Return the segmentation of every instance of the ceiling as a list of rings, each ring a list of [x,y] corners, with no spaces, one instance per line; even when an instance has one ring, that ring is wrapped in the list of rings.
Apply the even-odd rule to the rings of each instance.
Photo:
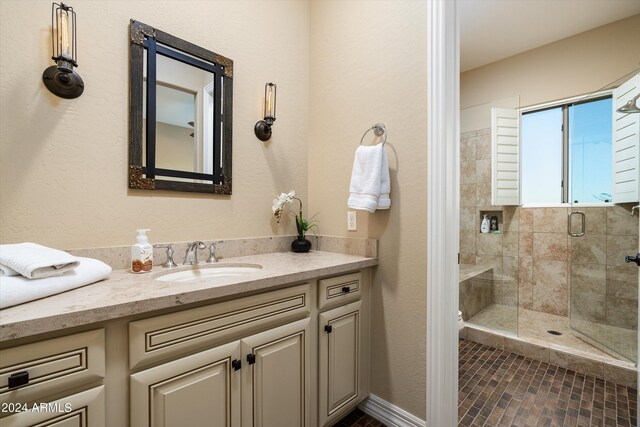
[[[467,71],[604,25],[640,13],[640,1],[636,0],[460,0],[460,38],[461,72]]]

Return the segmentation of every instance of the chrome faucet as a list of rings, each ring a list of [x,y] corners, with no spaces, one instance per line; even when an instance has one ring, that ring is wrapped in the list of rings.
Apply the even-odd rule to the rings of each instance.
[[[206,249],[206,245],[201,241],[197,241],[189,244],[188,245],[183,265],[194,265],[198,263],[197,256],[197,249]]]
[[[152,246],[154,246],[154,248],[165,248],[166,250],[166,261],[163,265],[164,268],[171,268],[178,267],[173,258],[174,252],[174,251],[172,247],[172,244],[157,244]]]
[[[217,244],[224,243],[226,242],[223,240],[219,240],[221,241],[216,241],[212,242],[209,248],[210,254],[210,255],[207,261],[209,263],[214,263],[218,262],[218,260],[215,254]]]

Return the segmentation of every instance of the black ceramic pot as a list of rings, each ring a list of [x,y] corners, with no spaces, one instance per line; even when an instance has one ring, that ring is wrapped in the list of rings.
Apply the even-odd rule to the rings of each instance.
[[[303,237],[299,236],[298,237],[298,238],[292,242],[291,246],[291,250],[294,252],[299,253],[304,253],[308,252],[311,248],[311,242]]]

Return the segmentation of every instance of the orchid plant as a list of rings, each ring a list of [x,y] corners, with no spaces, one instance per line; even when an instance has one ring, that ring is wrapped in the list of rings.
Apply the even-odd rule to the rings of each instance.
[[[299,238],[304,238],[307,232],[308,231],[313,229],[317,230],[318,223],[313,220],[315,216],[306,220],[303,216],[303,204],[301,200],[295,196],[295,191],[293,189],[288,193],[281,193],[278,198],[274,199],[272,208],[273,214],[279,224],[284,207],[288,203],[294,202],[292,200],[297,200],[300,205],[299,214],[294,214]]]

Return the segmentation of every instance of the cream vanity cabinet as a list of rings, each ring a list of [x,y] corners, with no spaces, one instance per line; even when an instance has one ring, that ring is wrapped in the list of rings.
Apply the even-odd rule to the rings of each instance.
[[[363,394],[368,388],[368,354],[363,354],[363,341],[368,342],[368,329],[364,328],[362,319],[366,317],[363,310],[362,293],[363,282],[361,272],[319,280],[319,305],[321,311],[319,315],[319,380],[318,384],[319,396],[319,422],[321,426],[330,425],[341,418],[363,399]]]
[[[274,291],[129,323],[129,340],[130,368],[136,371],[131,376],[130,410],[132,427],[153,426],[303,427],[329,426],[345,415],[368,395],[368,318],[365,308],[368,302],[369,270],[363,270]],[[182,353],[205,346],[205,350],[181,357]]]
[[[309,380],[308,347],[310,330],[308,318],[260,333],[146,370],[131,376],[131,404],[132,426],[236,426],[309,426],[308,413]]]
[[[173,355],[211,342],[211,348],[191,355],[167,362],[131,375],[131,426],[266,426],[310,426],[311,378],[311,288],[308,283],[289,288],[130,323],[130,361],[134,366],[143,365],[164,355]],[[216,345],[231,338],[232,342]]]

